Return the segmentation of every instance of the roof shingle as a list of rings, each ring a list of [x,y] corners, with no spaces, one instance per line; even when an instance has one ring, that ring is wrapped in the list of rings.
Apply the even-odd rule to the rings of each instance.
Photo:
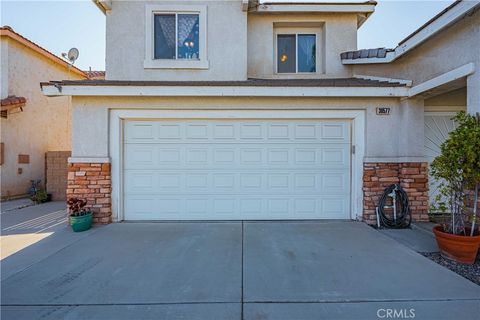
[[[13,96],[8,96],[7,98],[1,99],[1,106],[4,107],[9,106],[22,105],[26,103],[26,98],[22,97],[15,96],[11,95]]]
[[[186,87],[191,86],[196,86],[239,87],[401,87],[406,85],[404,83],[356,78],[331,78],[329,79],[250,79],[242,81],[130,81],[108,80],[103,80],[53,81],[41,83],[41,86],[117,86],[182,86]]]
[[[374,58],[385,58],[388,52],[390,52],[394,51],[393,49],[379,48],[376,48],[372,49],[366,49],[351,51],[349,51],[341,53],[341,59],[355,59]]]

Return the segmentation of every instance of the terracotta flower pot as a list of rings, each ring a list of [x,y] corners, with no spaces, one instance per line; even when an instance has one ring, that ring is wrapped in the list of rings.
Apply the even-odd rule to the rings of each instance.
[[[480,235],[472,236],[474,237],[460,235],[456,235],[444,232],[442,225],[436,225],[433,229],[436,239],[439,248],[442,255],[446,258],[454,260],[461,263],[470,264],[474,264],[480,244]],[[468,230],[467,235],[471,232]]]

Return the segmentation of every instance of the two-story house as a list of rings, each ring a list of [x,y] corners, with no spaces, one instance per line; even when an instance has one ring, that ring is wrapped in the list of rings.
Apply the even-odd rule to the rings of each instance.
[[[94,0],[106,16],[106,80],[72,81],[54,81],[42,84],[43,93],[50,96],[73,96],[72,152],[67,195],[87,198],[99,223],[127,220],[360,219],[373,221],[376,199],[390,183],[400,183],[408,193],[414,220],[426,219],[428,206],[428,155],[425,141],[439,133],[438,144],[449,127],[434,128],[437,120],[448,122],[450,113],[459,110],[480,111],[479,2],[458,1],[418,30],[394,49],[357,50],[357,31],[374,11],[376,2],[260,3],[252,0],[178,1],[132,1]]]

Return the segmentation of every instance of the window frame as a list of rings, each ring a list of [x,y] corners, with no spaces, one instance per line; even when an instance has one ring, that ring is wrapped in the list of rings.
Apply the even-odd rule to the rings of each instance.
[[[146,5],[146,27],[145,40],[146,38],[144,68],[147,69],[209,69],[209,62],[207,58],[207,6],[175,5]],[[155,15],[166,14],[175,15],[176,24],[175,36],[177,40],[178,32],[178,15],[183,14],[199,14],[199,59],[178,59],[178,42],[176,39],[175,48],[175,59],[155,59],[155,52],[154,39],[155,35],[154,28],[154,23]]]
[[[323,66],[321,58],[321,52],[320,47],[322,36],[321,31],[317,28],[308,28],[300,27],[296,28],[284,27],[275,28],[274,37],[274,74],[278,76],[293,76],[297,75],[301,76],[316,75],[323,73]],[[278,72],[278,35],[295,35],[295,49],[296,55],[295,68],[296,72]],[[315,59],[315,72],[298,72],[298,35],[315,35],[315,44],[316,48]]]

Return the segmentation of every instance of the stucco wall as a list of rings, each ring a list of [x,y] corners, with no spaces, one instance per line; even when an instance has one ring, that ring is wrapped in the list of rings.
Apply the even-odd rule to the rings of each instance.
[[[71,147],[71,98],[67,97],[48,98],[40,92],[39,82],[55,79],[81,79],[73,72],[69,74],[66,68],[62,67],[32,50],[13,40],[8,40],[8,64],[4,64],[2,56],[2,74],[8,68],[8,91],[2,94],[2,98],[8,95],[14,95],[26,97],[27,101],[24,111],[8,115],[7,119],[1,119],[1,140],[5,145],[4,163],[1,167],[1,197],[25,194],[30,186],[30,179],[44,179],[45,169],[45,151],[69,151]],[[18,154],[30,154],[30,164],[18,164]],[[6,37],[1,37],[2,49],[7,42]],[[22,168],[22,174],[17,173],[18,168]]]
[[[312,77],[351,77],[351,68],[341,65],[340,52],[357,49],[357,17],[354,13],[334,14],[257,14],[241,12],[241,0],[192,1],[163,1],[159,2],[145,1],[116,1],[112,3],[112,10],[107,13],[106,44],[106,78],[112,80],[244,80],[248,77],[273,78],[279,76],[274,74],[274,46],[273,23],[298,23],[323,24],[324,43],[322,60],[325,73],[317,73]],[[146,6],[151,4],[192,6],[207,5],[207,49],[209,69],[152,69],[143,67],[146,56],[146,37],[151,35],[146,31]]]
[[[2,98],[8,96],[8,72],[9,68],[7,67],[8,65],[8,44],[9,40],[5,38],[5,39],[2,38],[0,42],[0,61],[1,65],[0,72],[0,93]]]
[[[253,110],[365,110],[366,114],[365,147],[365,157],[375,160],[381,157],[383,161],[419,157],[423,157],[423,137],[423,120],[423,101],[407,100],[401,101],[395,98],[360,98],[356,99],[336,98],[200,98],[143,97],[133,98],[123,97],[119,98],[109,97],[74,97],[73,102],[73,157],[108,157],[108,117],[109,109],[117,109],[121,108],[130,109],[171,109],[175,105],[175,109],[214,110],[240,109]],[[387,116],[376,115],[375,107],[391,107],[391,115]],[[82,123],[89,126],[81,126]]]
[[[465,100],[468,112],[474,113],[480,111],[480,13],[478,10],[472,15],[467,15],[463,19],[447,29],[441,32],[410,52],[401,57],[397,60],[389,64],[363,65],[358,65],[352,66],[354,74],[371,75],[396,78],[400,78],[412,80],[414,86],[425,81],[433,78],[469,63],[474,63],[476,69],[475,73],[467,77],[467,89]],[[456,101],[444,101],[445,104],[450,103],[456,106],[464,100],[460,97],[457,97]]]
[[[247,25],[247,14],[241,10],[241,0],[224,0],[222,1],[163,1],[159,2],[135,1],[112,1],[112,10],[107,13],[106,44],[106,78],[112,80],[245,80],[247,76],[247,50],[246,45]],[[207,46],[209,69],[144,69],[146,29],[146,4],[177,5],[207,5]]]
[[[352,66],[354,73],[363,75],[382,76],[407,79],[412,80],[414,85],[418,84],[471,62],[475,62],[477,69],[476,73],[480,73],[480,12],[476,12],[473,16],[468,16],[451,27],[441,32],[410,52],[401,57],[397,60],[388,64],[374,64],[356,65]]]
[[[301,29],[302,25],[305,26],[319,24],[313,27],[320,29],[323,34],[323,43],[320,47],[322,64],[325,72],[312,75],[298,75],[301,77],[326,78],[347,77],[351,76],[351,69],[347,66],[342,65],[340,57],[341,52],[357,49],[357,18],[356,14],[327,14],[322,14],[249,14],[248,19],[248,73],[249,77],[258,78],[291,78],[296,77],[291,75],[274,75],[276,61],[274,61],[275,49],[274,26],[278,24],[295,29]]]

